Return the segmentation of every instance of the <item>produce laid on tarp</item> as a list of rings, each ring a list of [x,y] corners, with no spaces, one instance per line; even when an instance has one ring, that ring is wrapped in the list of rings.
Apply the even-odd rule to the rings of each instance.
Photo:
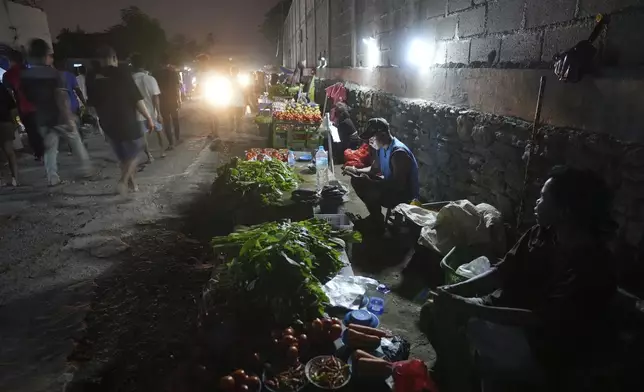
[[[261,205],[265,206],[279,204],[282,200],[284,193],[289,193],[297,188],[297,176],[285,163],[278,159],[245,161],[234,157],[231,161],[218,169],[218,175],[212,187],[212,192],[217,202],[226,207],[244,206],[244,207]]]
[[[359,233],[334,230],[326,221],[314,219],[297,223],[279,222],[271,222],[247,228],[240,229],[225,237],[216,237],[211,241],[215,252],[222,253],[229,262],[219,267],[216,279],[220,309],[226,309],[230,316],[234,318],[262,320],[278,325],[284,325],[295,320],[311,320],[324,314],[324,304],[329,301],[321,286],[335,276],[345,265],[341,258],[341,253],[346,241],[361,241]]]

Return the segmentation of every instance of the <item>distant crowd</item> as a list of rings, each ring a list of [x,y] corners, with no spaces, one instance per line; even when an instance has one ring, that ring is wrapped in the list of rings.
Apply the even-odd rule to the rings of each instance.
[[[181,82],[179,73],[166,61],[158,66],[153,77],[140,55],[131,56],[131,69],[121,68],[115,51],[109,47],[101,47],[89,71],[83,66],[76,68],[76,75],[66,70],[63,64],[54,64],[53,52],[48,43],[38,38],[30,42],[26,61],[18,51],[10,53],[10,66],[3,76],[0,91],[0,144],[9,164],[12,186],[19,186],[18,166],[13,144],[17,127],[23,126],[28,136],[29,145],[37,161],[43,162],[49,186],[56,186],[64,182],[59,176],[57,159],[61,137],[78,161],[80,175],[86,177],[94,176],[82,130],[82,124],[90,124],[96,127],[110,144],[120,164],[121,176],[116,188],[121,195],[138,189],[135,177],[139,154],[144,153],[149,164],[155,160],[148,147],[147,136],[156,133],[161,149],[161,158],[181,141],[179,114],[181,104]]]

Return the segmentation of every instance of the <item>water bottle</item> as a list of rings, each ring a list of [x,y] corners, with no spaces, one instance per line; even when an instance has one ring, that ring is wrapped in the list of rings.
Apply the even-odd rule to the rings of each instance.
[[[316,177],[317,189],[320,190],[328,183],[328,156],[322,145],[320,146],[318,151],[315,156]]]
[[[287,163],[290,168],[294,167],[296,162],[295,157],[295,155],[293,151],[290,151],[288,152]]]

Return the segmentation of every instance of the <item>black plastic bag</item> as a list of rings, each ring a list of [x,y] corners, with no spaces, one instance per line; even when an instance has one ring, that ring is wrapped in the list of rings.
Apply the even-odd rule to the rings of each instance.
[[[554,71],[560,81],[575,83],[580,81],[584,75],[592,70],[593,61],[597,51],[593,44],[601,32],[603,27],[608,22],[601,14],[596,19],[596,25],[588,39],[580,42],[567,51],[555,55],[553,59],[554,61]]]
[[[410,343],[404,338],[400,336],[395,336],[391,338],[385,338],[381,339],[381,348],[384,354],[386,359],[391,362],[396,362],[405,360],[409,359],[410,351]]]

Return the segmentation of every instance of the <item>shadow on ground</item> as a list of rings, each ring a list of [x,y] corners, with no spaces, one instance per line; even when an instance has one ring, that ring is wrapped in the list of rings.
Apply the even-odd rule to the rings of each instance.
[[[210,277],[215,262],[209,242],[214,235],[225,234],[230,230],[227,222],[216,220],[216,209],[208,195],[210,183],[203,183],[196,198],[176,207],[179,212],[176,217],[138,226],[135,234],[129,241],[131,249],[112,270],[96,281],[95,293],[90,312],[86,320],[87,328],[83,338],[79,340],[69,361],[78,369],[67,390],[72,392],[133,391],[204,391],[213,386],[211,377],[203,365],[203,336],[199,327],[199,303],[203,288]],[[247,145],[219,146],[226,151],[223,157],[232,154],[239,155]]]

